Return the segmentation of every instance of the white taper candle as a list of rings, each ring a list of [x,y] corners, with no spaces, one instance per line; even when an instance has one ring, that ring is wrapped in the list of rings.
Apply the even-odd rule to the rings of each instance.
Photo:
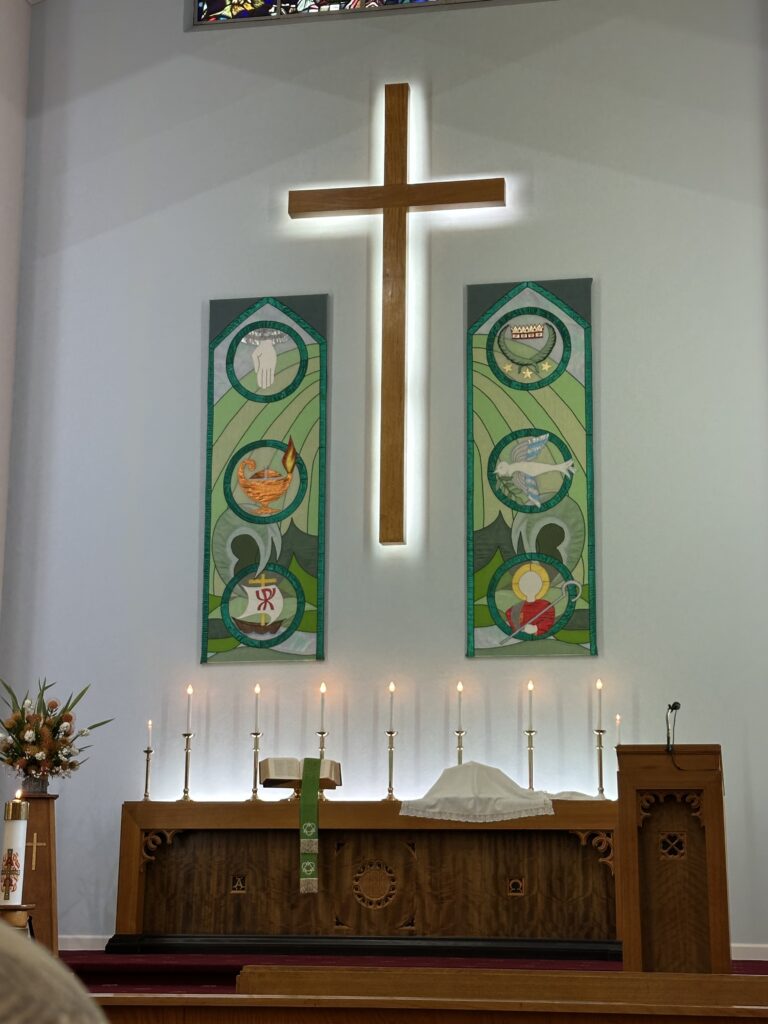
[[[597,729],[602,729],[602,698],[603,684],[601,679],[598,679],[596,683],[597,695]]]
[[[534,684],[532,680],[529,680],[527,685],[528,697],[528,730],[533,731],[533,698]]]

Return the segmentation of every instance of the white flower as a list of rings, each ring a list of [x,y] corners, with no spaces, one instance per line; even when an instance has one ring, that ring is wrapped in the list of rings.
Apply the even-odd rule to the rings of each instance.
[[[35,738],[35,733],[33,729],[28,729],[23,735],[23,740],[29,743],[33,742]]]
[[[89,736],[91,731],[87,728],[85,728],[80,731],[80,735],[83,736]]]
[[[23,708],[28,709],[32,707],[32,703],[31,699],[27,698],[23,703]]]
[[[46,756],[44,751],[39,751],[38,753],[34,755],[37,760],[40,761],[44,761]]]
[[[58,730],[60,735],[67,734],[70,730],[70,723],[65,721],[61,723]]]

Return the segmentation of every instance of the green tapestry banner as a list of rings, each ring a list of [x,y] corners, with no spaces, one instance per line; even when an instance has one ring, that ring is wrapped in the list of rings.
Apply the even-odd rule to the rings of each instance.
[[[591,385],[591,279],[572,280],[472,286],[467,289],[467,589],[467,655],[481,657],[596,655],[596,646]]]
[[[202,661],[221,663],[320,659],[324,657],[324,589],[327,295],[212,301],[210,307],[206,505],[202,647]]]

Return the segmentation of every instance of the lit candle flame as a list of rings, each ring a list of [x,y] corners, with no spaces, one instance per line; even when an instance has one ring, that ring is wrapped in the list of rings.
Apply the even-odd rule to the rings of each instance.
[[[534,690],[534,684],[532,680],[529,680],[527,686],[528,691],[531,692]]]
[[[258,696],[261,692],[261,688],[259,683],[257,683],[254,688],[254,693]]]
[[[326,683],[323,680],[320,685],[320,693],[324,695],[327,691]]]
[[[194,692],[193,688],[191,684],[189,684],[186,689],[186,692],[190,697]]]
[[[597,690],[602,690],[603,688],[603,684],[601,679],[597,679],[596,686]]]
[[[457,682],[457,690],[460,694],[464,689],[462,681]]]
[[[22,794],[22,790],[18,789],[15,793],[15,799],[17,800],[21,799]]]
[[[394,681],[390,681],[389,686],[388,688],[390,693],[394,693],[396,688],[395,685]]]

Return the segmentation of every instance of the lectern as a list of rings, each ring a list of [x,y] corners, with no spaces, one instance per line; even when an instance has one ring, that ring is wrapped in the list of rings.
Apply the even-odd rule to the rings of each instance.
[[[625,970],[691,973],[731,973],[731,963],[724,830],[722,761],[719,745],[678,745],[671,750],[661,746],[621,746],[617,747],[619,812],[616,852],[618,912]]]

